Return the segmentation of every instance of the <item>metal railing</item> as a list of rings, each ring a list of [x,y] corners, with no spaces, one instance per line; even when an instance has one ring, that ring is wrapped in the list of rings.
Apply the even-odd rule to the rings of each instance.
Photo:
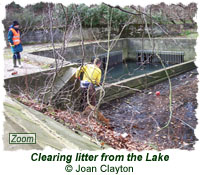
[[[166,63],[172,64],[176,64],[184,62],[184,52],[180,51],[161,51],[145,50],[137,50],[136,53],[136,57],[138,62],[142,62],[146,61],[152,63],[156,63],[160,62],[160,60],[157,55],[158,54],[163,62]]]

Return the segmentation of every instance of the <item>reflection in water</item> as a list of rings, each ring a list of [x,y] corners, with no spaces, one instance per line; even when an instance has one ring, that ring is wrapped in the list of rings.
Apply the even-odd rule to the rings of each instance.
[[[115,66],[109,68],[108,71],[106,81],[107,82],[111,83],[112,82],[117,82],[117,81],[125,79],[136,76],[143,74],[149,73],[154,71],[163,68],[161,64],[159,63],[144,64],[136,62],[131,61],[127,61],[129,62],[113,65]],[[170,66],[166,64],[165,64],[166,67]]]

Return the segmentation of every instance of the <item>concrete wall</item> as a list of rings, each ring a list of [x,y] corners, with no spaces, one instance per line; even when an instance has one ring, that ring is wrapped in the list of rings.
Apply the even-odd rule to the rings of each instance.
[[[196,39],[173,38],[155,38],[157,39],[153,39],[154,46],[156,51],[183,51],[185,55],[184,56],[184,61],[194,60],[196,55],[195,51]],[[142,50],[142,40],[143,42],[143,46],[144,50],[153,50],[150,40],[147,38],[142,39],[140,38],[131,38],[127,39],[121,39],[117,42],[115,46],[111,51],[112,52],[117,51],[121,51],[123,59],[127,59],[127,58],[131,59],[136,60],[136,50]],[[106,52],[107,46],[107,42],[105,41],[103,42],[98,43],[100,44],[95,43],[85,44],[84,46],[85,56],[85,60],[86,62],[90,62],[92,58],[101,54],[105,54],[107,51]],[[80,62],[83,56],[82,57],[83,54],[81,45],[76,45],[78,46],[67,47],[64,52],[62,56],[64,57],[66,61],[73,62]],[[32,59],[36,60],[37,56],[40,61],[44,63],[49,59],[45,59],[45,57],[53,58],[53,51],[51,50],[46,50],[44,51],[34,52],[28,55],[29,58]],[[56,51],[60,52],[59,50]]]
[[[105,41],[103,42],[98,43],[100,44],[95,43],[87,44],[84,45],[85,55],[85,60],[86,62],[90,62],[92,58],[98,56],[98,55],[106,53],[107,46],[107,42]],[[66,61],[75,62],[80,62],[83,56],[82,47],[81,45],[76,45],[78,46],[67,47],[64,52],[63,55]],[[121,51],[122,53],[122,58],[125,59],[127,58],[128,52],[127,40],[125,39],[119,39],[111,51],[112,52],[117,51]],[[35,55],[45,57],[53,58],[53,51],[51,50],[48,50],[44,51],[34,52],[32,53],[34,58],[32,59],[35,59]],[[30,53],[29,56],[30,57],[31,57]],[[58,50],[57,50],[58,52],[60,51]]]
[[[77,103],[77,107],[80,100],[76,97],[78,97],[77,93],[78,92],[74,93],[78,88],[77,83],[75,86],[73,74],[71,77],[69,77],[67,71],[71,71],[71,67],[76,67],[77,65],[72,64],[65,67],[63,67],[59,74],[55,79],[53,86],[57,91],[51,91],[47,93],[47,82],[51,81],[53,69],[42,72],[40,72],[23,76],[20,76],[7,79],[4,80],[5,84],[5,87],[8,92],[15,93],[19,93],[22,91],[29,93],[35,93],[31,95],[37,96],[41,98],[42,97],[45,102],[49,102],[49,94],[51,97],[62,96],[66,96],[66,91],[67,93],[74,83],[73,91],[73,95],[71,93],[69,98],[73,104]],[[162,81],[167,80],[167,77],[164,69],[156,71],[146,74],[130,78],[114,83],[105,86],[105,95],[102,103],[107,103],[112,100],[123,97],[136,92],[137,91],[122,87],[128,87],[138,89],[143,89],[156,84]],[[168,67],[167,70],[170,77],[176,76],[178,75],[196,68],[194,61],[189,61],[187,62]],[[59,103],[67,103],[69,102],[61,101],[59,97]],[[67,73],[67,80],[65,81],[66,77],[65,73]],[[97,89],[98,93],[100,89]]]
[[[23,34],[22,33],[21,39],[23,44],[33,44],[46,43],[51,42],[51,35],[49,31],[50,30],[41,29],[37,29],[32,31],[31,30]],[[93,32],[96,37],[96,38],[100,39],[105,38],[105,32],[102,32],[101,27],[100,29],[98,28],[88,29],[84,29],[83,27],[82,33],[83,31],[84,40],[94,40],[92,33]],[[70,36],[68,33],[66,36],[66,42],[67,40],[74,41],[79,41],[81,40],[80,31],[79,29],[75,29]],[[56,28],[58,29],[53,29],[54,42],[62,42],[63,40],[63,29]],[[8,46],[7,37],[8,33],[6,32],[5,31],[4,36],[6,40]]]
[[[22,43],[30,44],[34,44],[51,42],[51,39],[50,30],[41,28],[42,29],[37,29],[31,30],[31,29],[27,32],[23,34],[22,35]],[[92,32],[93,32],[97,39],[107,39],[107,27],[100,27],[98,28],[83,28],[83,32],[84,40],[94,40],[94,38]],[[195,26],[191,24],[184,24],[186,25],[180,24],[175,24],[177,25],[172,24],[169,24],[165,25],[161,26],[161,27],[169,32],[170,36],[174,36],[180,35],[183,31],[193,29],[195,29]],[[137,38],[142,36],[142,32],[140,29],[143,24],[131,24],[122,32],[122,36],[126,38],[129,37],[133,38]],[[56,42],[60,42],[63,40],[64,28],[59,28],[53,29],[54,41]],[[81,40],[80,33],[80,29],[75,29],[72,33],[68,34],[67,33],[66,39],[72,41],[79,41]],[[155,37],[166,36],[162,29],[161,28],[157,26],[153,26],[152,32],[154,36]],[[117,31],[113,28],[111,32],[111,37],[113,38],[117,36],[119,32],[120,31]],[[5,31],[4,34],[5,39],[7,42],[7,37],[8,31]],[[148,35],[146,31],[145,32],[145,36],[148,37]],[[149,31],[151,31],[151,28],[149,28]]]
[[[25,75],[18,76],[5,79],[4,80],[4,86],[7,92],[15,94],[19,94],[21,92],[31,93],[30,95],[34,95],[32,93],[35,93],[35,96],[42,96],[46,95],[47,88],[51,85],[51,84],[53,80],[55,85],[56,85],[60,83],[60,80],[62,83],[66,83],[67,82],[65,74],[67,73],[73,76],[71,72],[70,72],[72,68],[74,68],[79,67],[75,64],[70,64],[63,66],[59,71],[54,80],[55,68],[53,68],[46,70]],[[59,90],[58,86],[57,88],[56,86],[57,90]],[[61,87],[63,86],[61,85],[60,85]],[[52,90],[51,93],[53,93]],[[69,80],[68,76],[67,77]]]
[[[9,98],[11,97],[6,96],[4,102],[4,113],[6,117],[6,122],[9,120],[10,127],[6,129],[10,130],[8,131],[13,131],[19,133],[21,132],[26,133],[36,133],[37,137],[37,144],[33,144],[28,149],[43,149],[48,146],[50,146],[55,149],[60,150],[64,149],[71,150],[89,150],[93,151],[98,150],[102,150],[102,148],[96,144],[91,141],[92,139],[90,136],[80,131],[73,131],[67,127],[58,122],[46,115],[20,103],[14,99]],[[27,149],[27,147],[23,144],[18,144],[18,149]],[[6,143],[4,144],[8,144],[9,137],[8,139],[9,134],[4,135]],[[14,146],[7,145],[9,146],[4,149],[8,150],[10,148],[13,152],[13,148],[17,148]],[[110,148],[109,146],[105,145],[105,148]]]
[[[123,87],[129,87],[135,89],[142,89],[147,88],[156,84],[163,81],[167,80],[165,69],[164,68],[160,70],[159,70],[146,74],[141,75],[123,80],[115,83],[110,84],[105,86],[105,95],[103,99],[103,103],[107,103],[115,99],[123,97],[136,92],[136,91],[131,89],[125,88]],[[183,63],[166,68],[168,73],[170,77],[173,77],[178,75],[196,68],[194,61],[189,61],[184,63]],[[96,91],[98,92],[101,90],[99,89]]]
[[[195,52],[194,47],[197,41],[193,39],[155,39],[155,48],[160,50],[169,51],[167,50],[180,51],[185,51],[185,61],[190,61],[188,62],[169,67],[168,69],[170,76],[174,76],[185,72],[195,68],[194,62],[188,60],[195,60]],[[167,79],[166,74],[163,69],[162,70],[156,71],[149,74],[150,76],[146,75],[142,75],[137,77],[130,78],[110,85],[106,87],[106,93],[104,101],[110,101],[110,100],[122,97],[130,93],[132,93],[135,91],[127,90],[122,92],[122,88],[115,86],[115,84],[120,85],[142,89],[145,81],[148,81],[147,85],[149,86],[165,80]],[[49,70],[28,75],[15,77],[4,80],[5,84],[6,90],[13,93],[19,93],[19,86],[22,90],[26,90],[30,88],[37,94],[41,93],[45,91],[46,85],[45,83],[52,78],[52,70]],[[122,54],[124,59],[130,58],[132,59],[136,58],[134,54],[136,50],[140,50],[142,39],[120,39],[116,44],[112,51],[118,51],[122,50]],[[97,43],[86,44],[85,47],[86,61],[90,61],[94,54],[94,50],[97,55],[107,52],[101,48]],[[66,58],[70,61],[76,58],[81,58],[82,54],[82,49],[80,45],[78,46],[70,47],[66,49]],[[70,66],[74,67],[78,66],[76,64],[72,64],[67,66],[62,70],[58,76],[58,79],[62,79],[67,71],[70,67]],[[144,39],[144,49],[151,49],[149,39]],[[101,42],[100,45],[106,48],[108,42]],[[43,51],[36,54],[47,54]],[[73,84],[73,78],[68,82]],[[42,59],[46,59],[43,56]],[[151,78],[155,76],[157,78]],[[62,91],[61,89],[57,91]],[[51,51],[49,53],[47,52],[48,55]]]
[[[154,44],[155,50],[160,51],[184,51],[185,56],[184,57],[184,61],[194,60],[196,55],[195,51],[196,39],[175,38],[157,38],[152,40]],[[128,40],[127,38],[128,46],[128,55],[127,57],[132,59],[136,59],[136,50],[142,50],[142,38],[129,38]],[[144,38],[146,39],[143,39],[143,46],[144,50],[153,50],[150,40],[148,38]]]

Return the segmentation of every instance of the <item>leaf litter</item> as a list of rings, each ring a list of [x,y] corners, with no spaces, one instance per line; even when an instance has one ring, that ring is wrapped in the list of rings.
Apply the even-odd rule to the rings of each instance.
[[[180,75],[171,79],[172,85],[172,102],[173,116],[169,126],[161,131],[158,130],[167,124],[169,117],[169,88],[168,81],[163,82],[143,90],[143,92],[138,92],[123,98],[112,101],[111,103],[102,105],[100,109],[104,116],[110,120],[110,127],[109,127],[98,121],[94,117],[82,116],[80,112],[57,109],[48,106],[44,104],[40,104],[33,100],[24,96],[15,96],[15,98],[24,104],[36,110],[41,112],[60,123],[73,130],[78,134],[79,130],[97,139],[103,148],[105,143],[116,149],[138,150],[138,151],[155,149],[157,150],[172,149],[177,148],[190,150],[194,149],[194,145],[197,139],[194,133],[197,124],[197,120],[195,111],[197,107],[197,99],[196,97],[198,89],[197,85],[198,81],[197,76],[197,71],[196,69]],[[155,95],[158,90],[161,95]]]

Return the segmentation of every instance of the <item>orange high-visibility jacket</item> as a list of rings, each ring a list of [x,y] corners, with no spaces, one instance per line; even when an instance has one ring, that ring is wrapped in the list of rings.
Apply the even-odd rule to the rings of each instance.
[[[18,31],[17,33],[15,29],[11,28],[10,30],[11,30],[13,34],[13,38],[12,38],[14,46],[15,45],[16,45],[20,44],[20,32]]]

